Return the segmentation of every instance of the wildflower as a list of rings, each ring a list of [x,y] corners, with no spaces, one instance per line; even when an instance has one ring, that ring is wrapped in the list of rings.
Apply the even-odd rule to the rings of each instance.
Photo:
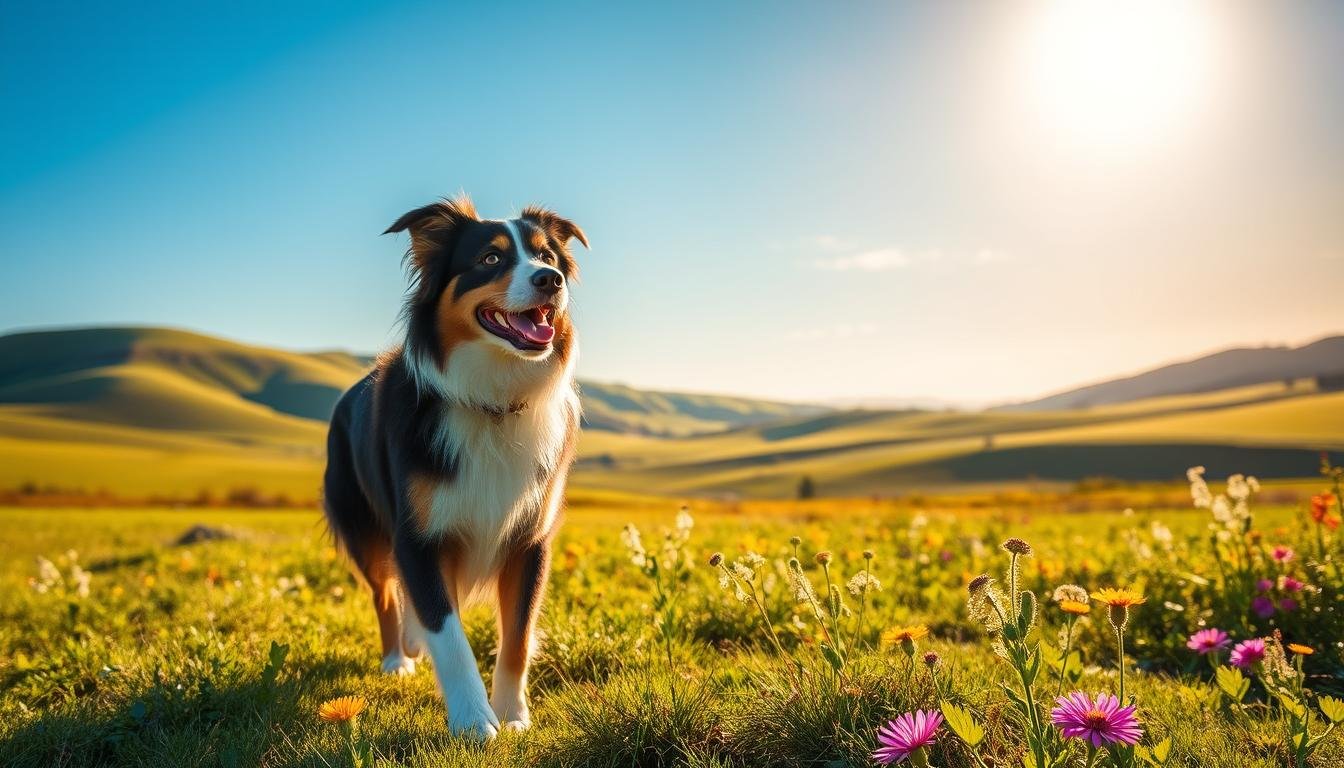
[[[1330,512],[1330,507],[1335,501],[1333,494],[1326,493],[1311,497],[1311,515],[1314,522],[1334,531],[1340,524],[1340,518]]]
[[[1091,594],[1091,598],[1106,604],[1110,607],[1109,619],[1112,625],[1117,631],[1123,631],[1128,619],[1128,607],[1140,605],[1146,602],[1146,598],[1135,589],[1123,588],[1104,588]]]
[[[639,530],[632,524],[627,524],[622,530],[620,536],[629,553],[630,559],[633,564],[641,568],[646,565],[646,554]]]
[[[1286,647],[1294,653],[1304,656],[1311,655],[1314,653],[1314,649],[1309,646],[1295,643],[1289,643]]]
[[[982,591],[993,580],[986,574],[980,574],[972,579],[968,584],[967,588],[970,595],[973,596]]]
[[[1282,581],[1282,589],[1287,592],[1296,592],[1301,591],[1304,585],[1302,582],[1292,577],[1285,576]]]
[[[930,651],[924,654],[923,658],[923,662],[927,667],[932,668],[936,667],[940,661],[940,657],[936,652]]]
[[[1274,583],[1271,579],[1261,579],[1256,582],[1256,590],[1261,593],[1269,592],[1273,589]]]
[[[815,558],[817,563],[824,566],[829,564],[832,559],[832,553],[828,551],[821,551],[816,553]]]
[[[872,592],[881,591],[881,584],[877,578],[867,571],[863,571],[850,579],[847,583],[847,590],[854,596],[861,596],[867,592]]]
[[[1013,554],[1021,556],[1030,556],[1033,551],[1030,545],[1020,538],[1012,537],[1004,541],[1001,546],[1006,551]]]
[[[723,555],[719,552],[715,552],[710,557],[708,562],[711,567],[719,567],[723,561]]]
[[[1298,608],[1298,601],[1292,598],[1282,598],[1278,604],[1278,609],[1285,613],[1290,613],[1294,611]]]
[[[351,721],[364,711],[367,705],[366,700],[360,696],[344,696],[329,700],[321,704],[318,710],[318,717],[324,721],[331,722],[344,722]]]
[[[1187,474],[1187,479],[1190,485],[1190,489],[1193,505],[1198,508],[1210,508],[1212,501],[1212,496],[1203,476],[1206,470],[1202,465],[1188,469]]]
[[[689,513],[689,508],[683,505],[679,510],[674,520],[674,525],[677,530],[681,532],[687,532],[693,527],[694,523],[692,516]]]
[[[1266,596],[1263,595],[1253,598],[1250,604],[1250,609],[1260,618],[1268,618],[1274,614],[1275,610],[1275,605],[1273,600]]]
[[[1076,616],[1080,616],[1087,615],[1090,611],[1090,606],[1088,603],[1065,600],[1058,603],[1060,609],[1066,613]]]
[[[871,550],[864,550],[862,553],[862,557],[867,561],[871,561],[874,557],[874,552]]]
[[[1295,552],[1289,547],[1282,545],[1276,545],[1272,551],[1272,556],[1275,561],[1281,564],[1285,564],[1293,560],[1295,556]]]
[[[1244,669],[1250,669],[1257,663],[1263,660],[1265,656],[1265,641],[1260,638],[1252,638],[1237,644],[1230,654],[1229,661],[1232,665]]]
[[[1219,629],[1209,628],[1196,632],[1190,636],[1186,644],[1188,648],[1202,655],[1223,650],[1232,642],[1227,633]]]
[[[794,536],[790,537],[789,542],[792,546],[797,547],[802,543],[802,539],[798,536]]]
[[[921,639],[928,635],[928,630],[926,626],[922,625],[913,625],[909,626],[899,626],[890,628],[884,631],[882,635],[882,640],[885,645],[893,645],[910,641]]]
[[[878,729],[877,736],[879,747],[872,754],[872,758],[881,765],[888,765],[901,762],[918,753],[920,763],[927,762],[923,759],[923,749],[935,743],[936,733],[943,721],[941,713],[931,710],[920,710],[912,713],[905,713]]]
[[[1074,616],[1081,616],[1090,613],[1089,596],[1085,589],[1077,585],[1071,584],[1064,584],[1056,588],[1053,593],[1052,598],[1064,612]]]
[[[1092,701],[1083,692],[1074,692],[1056,699],[1056,706],[1051,712],[1052,723],[1059,727],[1064,737],[1087,740],[1093,747],[1100,748],[1113,744],[1135,745],[1142,738],[1143,732],[1136,716],[1134,706],[1121,707],[1117,696],[1101,693]]]

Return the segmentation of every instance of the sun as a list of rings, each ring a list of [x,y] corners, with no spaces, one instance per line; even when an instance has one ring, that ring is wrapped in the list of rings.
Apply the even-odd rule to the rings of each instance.
[[[1056,140],[1094,152],[1133,150],[1169,139],[1198,116],[1213,88],[1214,22],[1208,6],[1195,0],[1052,0],[1034,5],[1023,20],[1021,93],[1027,97],[1024,106]]]

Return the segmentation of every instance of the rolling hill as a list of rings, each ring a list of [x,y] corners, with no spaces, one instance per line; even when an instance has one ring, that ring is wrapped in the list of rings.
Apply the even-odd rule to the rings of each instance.
[[[1278,365],[1267,382],[1172,394],[1171,385],[1124,389],[1158,394],[1082,408],[1029,408],[972,412],[917,410],[838,410],[741,398],[647,391],[614,384],[582,383],[586,420],[574,482],[588,488],[673,494],[790,495],[806,474],[825,495],[883,494],[977,484],[1011,484],[1027,478],[1064,482],[1099,476],[1136,480],[1175,480],[1189,464],[1206,463],[1213,474],[1246,471],[1266,476],[1304,476],[1314,472],[1317,451],[1344,451],[1344,392],[1320,390],[1316,378],[1293,379]],[[242,344],[184,331],[150,328],[98,328],[12,334],[0,338],[0,488],[27,484],[92,490],[105,488],[122,495],[217,493],[244,487],[314,499],[322,464],[326,416],[339,393],[367,369],[368,359],[341,352],[299,353]],[[1193,370],[1220,370],[1219,376],[1185,377],[1184,383],[1257,379],[1246,371],[1235,376],[1225,362]],[[1309,370],[1339,362],[1324,339],[1309,356]]]
[[[1115,379],[1054,394],[1037,400],[1001,407],[1002,410],[1046,411],[1088,408],[1163,396],[1200,393],[1266,383],[1344,374],[1344,336],[1330,336],[1300,347],[1236,348],[1157,368],[1132,376]]]

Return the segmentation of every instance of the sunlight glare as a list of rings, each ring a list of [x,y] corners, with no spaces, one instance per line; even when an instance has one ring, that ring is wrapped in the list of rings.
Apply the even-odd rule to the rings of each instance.
[[[1024,39],[1026,93],[1031,94],[1029,109],[1057,139],[1094,153],[1141,148],[1169,139],[1196,115],[1211,90],[1214,47],[1213,23],[1207,6],[1194,0],[1057,0],[1040,4],[1030,18]]]

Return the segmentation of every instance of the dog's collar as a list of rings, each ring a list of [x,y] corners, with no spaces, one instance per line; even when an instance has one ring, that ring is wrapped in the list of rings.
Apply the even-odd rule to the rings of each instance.
[[[497,423],[507,416],[520,414],[529,407],[527,401],[519,401],[511,403],[505,407],[454,399],[448,400],[449,406],[478,411],[490,416]]]

